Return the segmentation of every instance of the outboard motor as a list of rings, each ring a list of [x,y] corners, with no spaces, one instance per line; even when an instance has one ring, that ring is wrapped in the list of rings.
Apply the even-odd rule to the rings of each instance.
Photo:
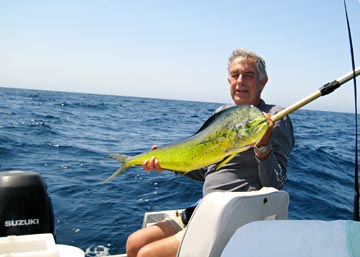
[[[22,235],[46,233],[52,233],[55,238],[54,223],[54,215],[51,200],[48,194],[46,185],[40,174],[35,172],[23,171],[8,171],[4,172],[0,172],[0,237],[12,235]]]

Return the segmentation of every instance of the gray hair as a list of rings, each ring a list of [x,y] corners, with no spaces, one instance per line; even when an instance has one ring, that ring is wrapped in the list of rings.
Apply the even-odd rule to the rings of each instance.
[[[237,58],[245,59],[250,58],[254,60],[256,64],[257,69],[259,73],[259,79],[262,80],[266,78],[267,77],[266,66],[264,59],[255,53],[242,48],[234,50],[229,58],[228,68],[228,72],[230,72],[230,66],[233,61]]]

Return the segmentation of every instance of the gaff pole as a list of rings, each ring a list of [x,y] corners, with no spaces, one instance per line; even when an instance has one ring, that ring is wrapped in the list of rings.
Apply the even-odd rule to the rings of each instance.
[[[335,80],[326,84],[316,91],[303,99],[286,108],[272,116],[271,119],[274,123],[275,122],[281,119],[287,115],[299,109],[305,105],[309,103],[322,96],[324,96],[331,93],[345,83],[354,78],[360,75],[360,67],[359,67],[354,70]]]

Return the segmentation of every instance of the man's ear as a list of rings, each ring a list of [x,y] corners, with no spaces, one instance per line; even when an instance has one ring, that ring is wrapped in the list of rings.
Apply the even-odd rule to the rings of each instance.
[[[261,92],[263,90],[265,86],[268,81],[268,77],[266,77],[262,80],[261,81]]]

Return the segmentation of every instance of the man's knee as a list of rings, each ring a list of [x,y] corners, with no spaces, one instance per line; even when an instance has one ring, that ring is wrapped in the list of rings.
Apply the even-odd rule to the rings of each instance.
[[[140,249],[140,248],[144,246],[143,238],[142,237],[139,233],[135,232],[128,237],[126,244],[126,252],[128,257],[135,257]]]
[[[154,246],[150,247],[148,245],[156,241],[163,240],[161,239],[167,238],[177,233],[181,229],[179,225],[173,221],[167,219],[158,223],[154,226],[149,227],[141,229],[135,232],[129,236],[126,245],[126,250],[128,257],[145,256],[152,256],[151,253],[155,251],[157,253]],[[162,252],[162,250],[159,251]]]
[[[139,250],[137,254],[137,257],[175,257],[179,246],[179,242],[177,238],[173,236],[172,236],[159,240],[150,244],[146,245]]]
[[[153,253],[153,248],[148,245],[146,245],[140,249],[139,250],[137,253],[136,257],[149,257],[154,255],[156,253]]]

